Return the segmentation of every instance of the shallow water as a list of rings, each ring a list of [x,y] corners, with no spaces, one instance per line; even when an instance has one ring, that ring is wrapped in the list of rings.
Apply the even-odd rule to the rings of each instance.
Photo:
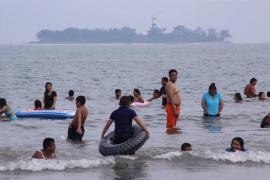
[[[86,131],[83,144],[71,144],[66,141],[67,128],[69,120],[20,119],[13,122],[0,122],[0,179],[72,179],[76,177],[83,179],[161,179],[167,177],[171,179],[187,178],[194,179],[211,179],[215,177],[222,179],[266,179],[270,161],[270,148],[269,129],[259,129],[261,119],[269,112],[270,101],[260,102],[255,99],[247,100],[241,104],[234,104],[233,99],[234,92],[243,92],[244,87],[252,77],[258,78],[257,91],[270,91],[269,71],[270,63],[270,44],[244,44],[240,45],[226,44],[191,44],[189,45],[34,45],[0,46],[0,74],[2,81],[0,88],[0,96],[5,97],[14,111],[32,107],[35,99],[42,97],[45,82],[50,80],[58,94],[57,109],[75,109],[75,103],[65,100],[68,90],[73,89],[76,95],[85,95],[90,113],[86,123]],[[177,84],[181,90],[182,104],[181,117],[178,126],[182,129],[183,133],[176,135],[166,135],[165,130],[165,113],[161,106],[161,99],[153,102],[149,107],[135,109],[137,113],[144,121],[150,130],[151,137],[135,156],[103,157],[98,153],[99,138],[103,127],[111,112],[118,107],[118,102],[113,99],[114,89],[119,88],[128,96],[135,87],[140,89],[144,98],[150,98],[153,90],[160,88],[160,78],[167,75],[170,68],[176,68],[179,72],[179,78]],[[216,82],[218,90],[224,95],[225,105],[221,119],[203,119],[200,105],[201,97],[211,82]],[[57,153],[57,160],[53,161],[30,160],[33,152],[41,148],[43,137],[52,137],[56,139]],[[230,145],[231,139],[236,136],[243,137],[248,153],[227,153],[223,151]],[[194,151],[190,154],[183,154],[178,151],[180,146],[183,142],[191,142]]]

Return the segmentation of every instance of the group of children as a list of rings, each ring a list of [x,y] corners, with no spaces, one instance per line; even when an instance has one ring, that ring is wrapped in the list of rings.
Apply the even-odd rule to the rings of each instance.
[[[40,151],[35,151],[33,155],[32,154],[32,158],[37,159],[55,159],[56,157],[56,149],[55,140],[52,138],[45,138],[43,141],[43,149],[39,150]],[[230,147],[225,150],[227,152],[243,152],[247,150],[244,147],[244,140],[240,137],[236,137],[232,139]],[[183,143],[180,148],[181,152],[191,152],[192,150],[192,145],[189,143]],[[125,138],[118,136],[114,138],[114,143],[121,143],[121,142],[126,140],[126,136]],[[110,125],[107,123],[103,130],[102,137],[102,139],[104,135],[108,129]],[[112,122],[108,123],[111,124]],[[142,122],[138,123],[139,124]]]
[[[256,91],[256,87],[255,87],[257,83],[257,79],[256,78],[252,78],[252,80],[251,78],[249,84],[246,85],[244,90],[244,94],[245,94],[247,98],[253,98],[258,97],[258,100],[263,101],[267,100],[267,98],[268,97],[270,97],[270,91],[269,91],[266,93],[262,91],[257,94]],[[242,99],[241,93],[235,93],[234,95],[234,99],[236,103],[242,103],[243,101],[243,97]],[[265,96],[267,95],[267,97]]]

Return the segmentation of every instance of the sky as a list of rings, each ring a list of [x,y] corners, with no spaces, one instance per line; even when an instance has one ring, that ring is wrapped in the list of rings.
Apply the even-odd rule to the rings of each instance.
[[[218,30],[227,29],[232,33],[232,42],[239,43],[270,43],[270,0],[0,0],[0,44],[21,43],[32,41],[37,41],[36,33],[43,29],[58,30],[62,30],[68,27],[86,28],[90,29],[99,28],[107,28],[128,26],[137,29],[137,32],[146,33],[151,25],[151,20],[154,15],[157,19],[156,22],[158,26],[167,28],[167,31],[171,31],[176,25],[183,25],[193,29],[199,26],[204,29],[215,28]]]

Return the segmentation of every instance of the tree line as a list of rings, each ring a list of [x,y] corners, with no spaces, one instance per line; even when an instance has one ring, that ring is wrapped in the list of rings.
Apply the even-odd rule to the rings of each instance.
[[[181,25],[174,27],[171,32],[166,32],[166,29],[157,27],[154,23],[146,34],[137,33],[136,29],[128,27],[117,28],[103,29],[98,28],[96,29],[86,29],[72,28],[74,27],[67,28],[62,31],[44,30],[39,31],[36,35],[40,43],[181,43],[204,42],[227,42],[231,37],[231,33],[227,30],[221,30],[219,33],[216,29],[212,28],[205,30],[198,26],[196,29],[191,29]]]

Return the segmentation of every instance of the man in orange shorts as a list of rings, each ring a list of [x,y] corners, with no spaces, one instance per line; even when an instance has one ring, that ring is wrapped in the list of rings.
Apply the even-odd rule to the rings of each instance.
[[[176,124],[180,114],[180,107],[181,101],[180,97],[179,90],[175,83],[177,79],[178,72],[174,69],[171,69],[169,72],[169,81],[166,85],[165,89],[167,97],[167,103],[166,107],[167,117],[167,132],[170,133],[179,133],[179,130],[181,129],[176,128]]]

